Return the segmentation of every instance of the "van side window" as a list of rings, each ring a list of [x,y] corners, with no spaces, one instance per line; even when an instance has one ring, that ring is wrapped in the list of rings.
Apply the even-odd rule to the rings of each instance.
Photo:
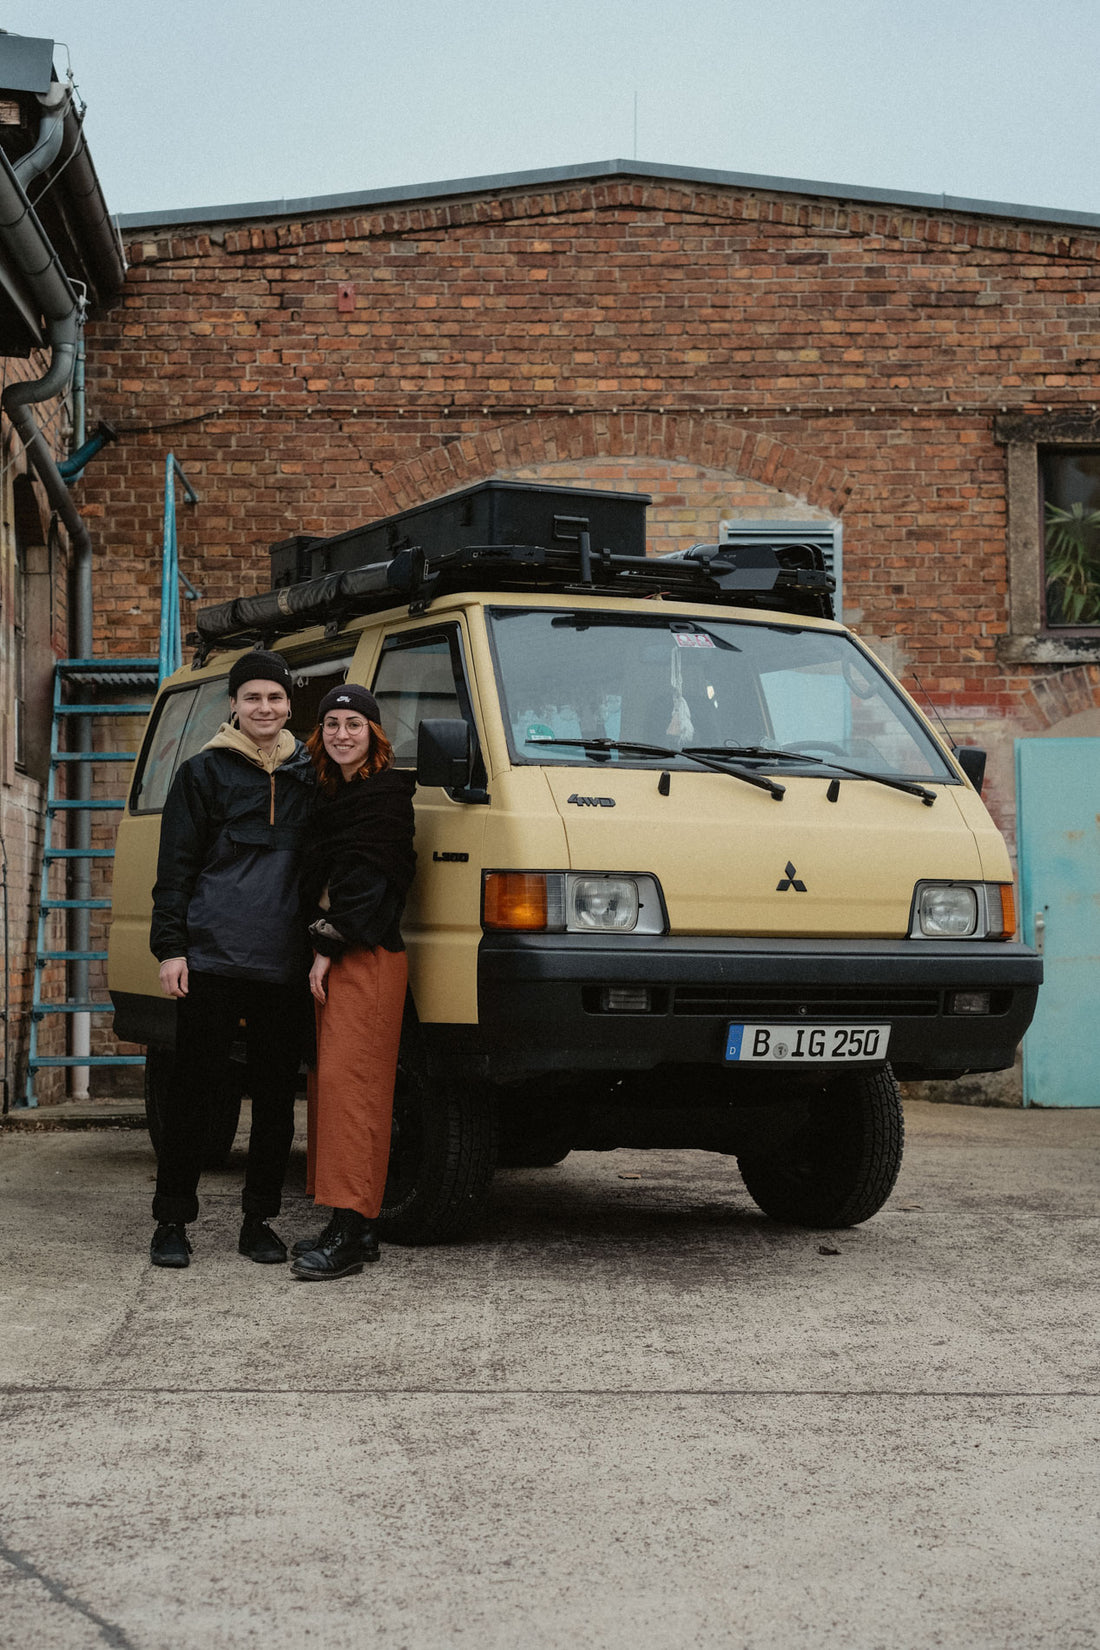
[[[194,687],[168,693],[163,699],[143,746],[131,799],[131,812],[146,813],[162,811],[173,777],[181,764],[199,752],[230,716],[225,676],[207,680]],[[291,731],[304,740],[316,725],[317,705],[329,688],[345,679],[351,655],[343,651],[339,657],[300,663],[288,660],[293,674]]]
[[[387,638],[372,689],[380,707],[383,725],[394,748],[396,766],[415,768],[418,725],[424,718],[464,718],[475,728],[466,684],[457,630],[450,629]]]
[[[146,737],[140,756],[130,804],[132,812],[143,813],[158,812],[163,808],[173,777],[180,764],[198,751],[211,738],[229,714],[225,678],[219,678],[167,694],[161,701],[157,715]]]
[[[229,717],[229,708],[226,678],[202,682],[197,691],[196,700],[181,739],[173,774],[182,763],[197,753],[217,732],[219,728]]]
[[[196,697],[197,689],[186,689],[168,694],[162,699],[156,719],[146,736],[131,794],[131,811],[154,812],[163,808],[175,767],[181,738]]]

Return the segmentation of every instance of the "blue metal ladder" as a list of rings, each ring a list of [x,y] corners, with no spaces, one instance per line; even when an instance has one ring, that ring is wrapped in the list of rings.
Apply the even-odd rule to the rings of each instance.
[[[39,1054],[39,1030],[44,1019],[50,1015],[101,1014],[112,1012],[109,1000],[87,998],[52,1001],[43,998],[46,969],[53,963],[92,963],[106,960],[106,950],[55,948],[48,943],[51,912],[109,910],[110,899],[51,895],[51,872],[55,866],[113,859],[114,848],[55,846],[55,822],[79,812],[90,820],[94,815],[123,809],[123,797],[58,797],[59,774],[77,764],[87,764],[89,776],[94,765],[131,763],[136,756],[133,750],[93,750],[89,739],[83,748],[73,748],[63,734],[79,718],[140,715],[149,711],[149,702],[100,703],[88,700],[87,689],[101,687],[151,694],[157,686],[159,661],[155,658],[63,659],[55,666],[50,758],[45,815],[41,881],[24,1106],[36,1107],[35,1082],[37,1073],[46,1068],[144,1065],[144,1055]],[[67,687],[78,691],[75,701],[65,698]]]
[[[150,703],[100,703],[88,699],[88,690],[101,688],[152,695],[162,681],[182,664],[181,585],[191,601],[199,595],[179,567],[176,512],[176,479],[181,482],[187,502],[196,505],[199,498],[172,452],[165,461],[159,658],[78,658],[59,661],[55,669],[48,783],[24,1107],[36,1107],[35,1076],[42,1069],[144,1066],[145,1055],[39,1054],[39,1030],[46,1016],[111,1013],[111,1003],[71,989],[65,1001],[48,1001],[43,998],[44,974],[53,962],[86,976],[88,964],[106,961],[107,951],[49,947],[49,927],[52,911],[85,912],[110,909],[109,898],[50,896],[50,870],[60,863],[89,865],[114,858],[114,848],[90,847],[90,822],[93,814],[123,810],[125,797],[97,798],[92,795],[91,775],[94,764],[120,764],[135,761],[135,751],[92,749],[91,718],[148,714]],[[76,833],[85,839],[79,846],[54,847],[54,821],[67,815],[89,822]],[[87,777],[74,787],[78,795],[57,796],[59,773],[82,768]],[[75,742],[62,738],[62,731],[83,720],[84,736]],[[66,698],[66,689],[76,689],[76,698]]]

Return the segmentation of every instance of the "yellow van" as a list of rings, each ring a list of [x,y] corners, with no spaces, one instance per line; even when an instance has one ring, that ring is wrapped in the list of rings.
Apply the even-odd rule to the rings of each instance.
[[[881,1208],[897,1177],[904,1133],[896,1078],[942,1078],[1009,1067],[1034,1010],[1042,962],[1017,940],[1010,857],[979,795],[982,753],[951,750],[860,640],[831,617],[831,580],[813,546],[705,545],[668,557],[645,556],[645,497],[492,481],[332,540],[293,539],[272,550],[274,590],[201,612],[195,661],[164,683],[152,711],[117,840],[109,978],[119,1036],[148,1045],[147,1096],[154,1137],[159,1089],[172,1056],[174,1004],[161,996],[148,938],[160,814],[174,770],[209,738],[225,715],[227,671],[248,646],[278,647],[295,673],[293,728],[307,733],[324,692],[343,677],[372,688],[400,764],[417,770],[417,874],[404,919],[410,981],[383,1227],[398,1242],[439,1242],[467,1230],[485,1201],[496,1164],[552,1164],[573,1148],[694,1147],[731,1154],[760,1209],[779,1220],[826,1228],[860,1223]]]

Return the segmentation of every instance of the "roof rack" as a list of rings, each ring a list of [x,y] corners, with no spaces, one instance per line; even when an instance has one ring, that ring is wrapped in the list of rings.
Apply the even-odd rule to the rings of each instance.
[[[198,664],[219,648],[271,643],[304,626],[321,625],[333,636],[355,616],[407,605],[410,614],[425,611],[436,598],[460,591],[533,592],[663,599],[772,609],[799,615],[832,618],[834,584],[819,547],[809,544],[706,544],[656,557],[593,546],[589,515],[562,515],[562,495],[580,507],[599,495],[511,483],[509,492],[533,494],[553,509],[552,530],[557,543],[499,541],[516,531],[516,520],[489,522],[497,542],[465,543],[440,550],[440,521],[428,522],[431,550],[414,543],[382,559],[376,547],[385,541],[387,521],[329,541],[307,540],[312,563],[326,543],[343,552],[349,541],[377,531],[368,561],[202,610],[197,617]],[[631,535],[645,496],[601,495],[631,506]],[[466,499],[500,483],[489,483],[437,502],[452,511],[456,498]],[[528,523],[536,499],[520,499]],[[272,552],[284,555],[292,541],[285,541]],[[599,536],[615,539],[604,522]]]
[[[419,548],[400,552],[389,562],[327,576],[201,610],[197,617],[198,663],[218,648],[243,646],[252,641],[270,645],[283,635],[310,625],[323,625],[333,636],[353,617],[407,604],[410,613],[423,612],[438,597],[461,590],[548,592],[621,598],[633,596],[777,610],[801,615],[831,618],[834,580],[821,566],[793,564],[792,548],[748,547],[748,565],[740,565],[741,552],[715,545],[659,557],[610,556],[591,550],[588,579],[582,576],[580,553],[537,546],[472,546],[428,558]]]

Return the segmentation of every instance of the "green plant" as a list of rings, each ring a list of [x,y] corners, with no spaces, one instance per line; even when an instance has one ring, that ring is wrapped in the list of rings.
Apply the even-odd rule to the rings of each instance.
[[[1075,502],[1066,510],[1047,502],[1045,509],[1045,566],[1048,612],[1048,622],[1052,624],[1081,625],[1100,623],[1100,510],[1087,510],[1081,502]]]

